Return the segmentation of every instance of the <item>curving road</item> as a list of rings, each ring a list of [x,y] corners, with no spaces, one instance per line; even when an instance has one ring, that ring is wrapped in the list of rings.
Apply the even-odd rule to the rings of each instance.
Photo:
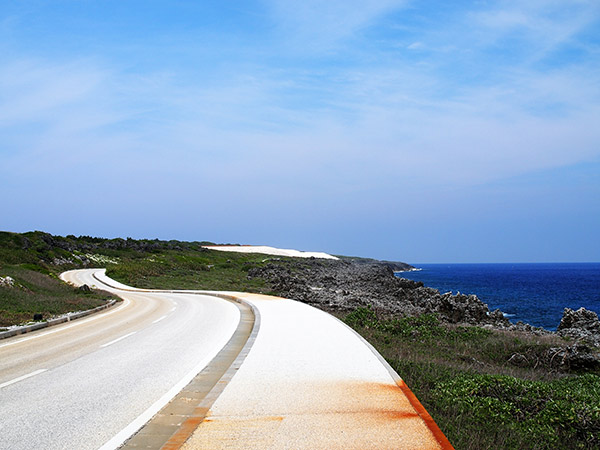
[[[150,292],[124,286],[106,277],[100,269],[64,273],[62,278],[77,285],[86,283],[117,293],[125,300],[120,306],[94,316],[0,343],[0,449],[113,449],[143,426],[141,430],[124,448],[139,448],[152,441],[151,449],[163,446],[154,440],[169,414],[182,400],[194,403],[174,434],[168,431],[163,449],[208,450],[367,449],[451,450],[452,446],[404,382],[367,342],[337,319],[310,306],[291,300],[254,294],[156,291]],[[197,386],[198,379],[212,371],[248,322],[233,303],[206,294],[232,296],[252,307],[254,328],[236,362],[226,364],[224,376],[219,375],[205,397],[196,395],[206,388]],[[219,356],[202,371],[218,352]]]
[[[123,291],[106,285],[94,276],[94,272],[102,279],[103,271],[91,270],[66,272],[62,278],[76,285],[89,284],[115,293],[124,299],[120,304],[102,313],[0,342],[0,449],[97,449],[117,436],[126,436],[134,432],[202,370],[228,341],[238,326],[240,315],[238,308],[231,303],[212,296],[180,293]]]

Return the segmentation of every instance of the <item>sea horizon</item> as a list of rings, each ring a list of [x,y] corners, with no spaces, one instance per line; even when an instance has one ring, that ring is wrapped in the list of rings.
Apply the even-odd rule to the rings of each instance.
[[[426,286],[437,289],[442,293],[449,292],[475,295],[492,310],[499,308],[512,323],[520,321],[552,331],[556,330],[565,308],[577,309],[583,307],[600,315],[600,262],[583,262],[545,263],[426,263],[415,265],[418,270],[412,271],[397,272],[399,277],[420,281]]]
[[[442,265],[446,264],[453,265],[468,265],[472,264],[485,265],[510,264],[521,264],[525,265],[530,264],[600,264],[600,260],[598,261],[563,261],[541,262],[531,261],[533,262],[431,262],[405,263],[418,268],[419,265]]]

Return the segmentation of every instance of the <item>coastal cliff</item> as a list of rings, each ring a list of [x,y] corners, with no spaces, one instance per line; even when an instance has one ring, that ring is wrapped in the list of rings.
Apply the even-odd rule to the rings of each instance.
[[[338,261],[328,261],[315,259],[300,261],[275,260],[264,266],[251,269],[248,273],[249,278],[261,278],[279,295],[315,305],[323,309],[343,311],[350,311],[356,308],[369,306],[382,315],[396,316],[401,315],[437,314],[442,321],[454,324],[487,325],[498,327],[510,326],[509,322],[499,310],[492,311],[474,295],[445,293],[441,294],[438,290],[424,286],[422,282],[417,282],[395,276],[395,272],[400,268],[406,270],[412,266],[380,261],[343,258]]]

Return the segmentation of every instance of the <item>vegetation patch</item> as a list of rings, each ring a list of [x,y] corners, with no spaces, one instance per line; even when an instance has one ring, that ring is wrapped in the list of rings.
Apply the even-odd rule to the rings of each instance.
[[[600,376],[591,374],[563,378],[551,381],[540,381],[524,380],[508,376],[467,373],[461,373],[456,376],[439,382],[431,393],[431,399],[437,404],[437,408],[452,412],[457,415],[469,414],[470,420],[482,426],[509,430],[512,436],[521,436],[518,448],[579,448],[583,449],[600,448]],[[531,436],[535,436],[535,440],[531,443]]]
[[[557,337],[518,334],[475,327],[455,327],[440,323],[435,316],[392,318],[379,318],[371,308],[359,308],[341,318],[368,339],[382,354],[407,383],[457,449],[589,449],[600,448],[600,373],[573,374],[542,364],[548,348],[561,342]],[[509,362],[513,354],[529,354],[529,358],[517,368]]]
[[[265,255],[220,252],[220,251],[203,249],[203,251],[165,251],[147,258],[122,259],[119,264],[108,266],[107,275],[123,283],[142,288],[187,289],[221,290],[264,293],[271,293],[264,281],[255,278],[249,280],[248,269],[264,264]]]
[[[112,296],[105,292],[94,291],[90,292],[84,292],[67,285],[61,281],[42,273],[18,266],[3,266],[1,270],[2,276],[8,276],[15,281],[12,286],[6,285],[0,286],[0,326],[4,327],[14,325],[21,325],[33,321],[36,314],[44,320],[70,312],[91,309],[106,303]]]
[[[125,239],[105,239],[86,236],[55,236],[37,231],[23,234],[0,232],[0,277],[13,279],[14,286],[9,286],[9,281],[0,283],[0,326],[18,325],[31,321],[36,314],[41,314],[44,319],[69,312],[88,309],[101,305],[111,296],[107,293],[87,293],[76,290],[59,280],[59,273],[71,269],[100,267],[107,268],[108,275],[121,282],[141,288],[189,289],[224,290],[272,293],[261,279],[248,279],[248,269],[262,265],[269,259],[265,255],[230,253],[208,250],[202,246],[209,242],[191,242]]]

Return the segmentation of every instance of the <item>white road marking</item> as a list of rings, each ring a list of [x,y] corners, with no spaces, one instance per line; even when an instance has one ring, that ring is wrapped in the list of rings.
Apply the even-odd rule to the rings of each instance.
[[[105,344],[101,345],[101,348],[107,347],[120,341],[132,335],[138,333],[136,332],[132,332],[128,334],[127,334],[116,339]]]
[[[12,345],[19,344],[30,340],[35,339],[55,333],[63,331],[71,328],[77,326],[102,318],[117,312],[129,305],[130,301],[125,299],[122,305],[115,309],[105,313],[102,313],[86,319],[75,320],[72,324],[49,331],[32,336],[27,337],[0,345],[0,348],[6,347]]]
[[[107,442],[97,450],[114,450],[118,448],[128,439],[143,426],[189,383],[202,370],[207,366],[218,353],[221,349],[216,349],[202,360],[176,384],[167,392],[139,416]]]
[[[151,323],[155,324],[163,320],[168,316],[166,315],[163,316],[156,320]]]
[[[41,369],[30,373],[14,379],[4,383],[0,384],[0,388],[3,388],[26,379],[42,373],[48,370],[49,369]]]

